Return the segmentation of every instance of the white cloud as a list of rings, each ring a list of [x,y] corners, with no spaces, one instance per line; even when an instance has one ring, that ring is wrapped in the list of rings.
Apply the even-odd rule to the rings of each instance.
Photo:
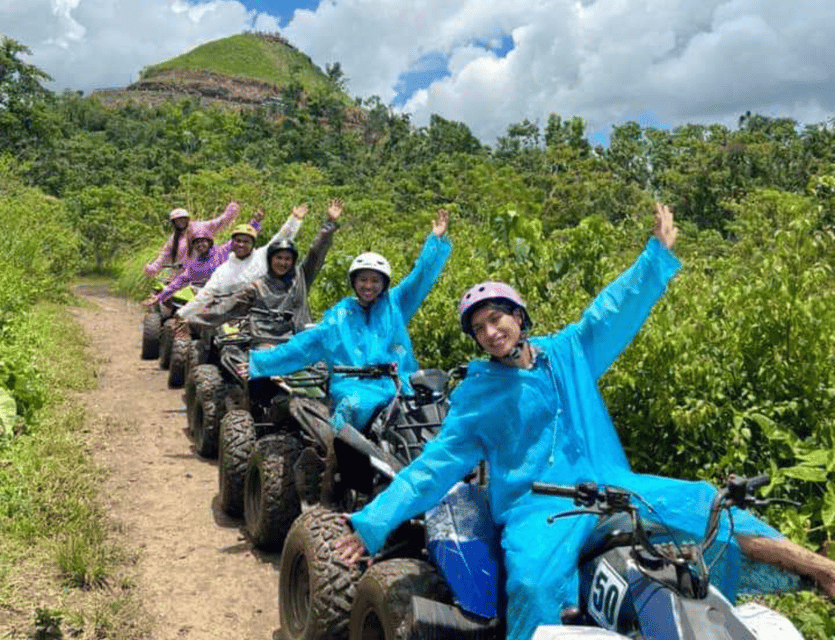
[[[241,3],[233,0],[215,0],[198,4],[177,0],[144,0],[138,3],[127,0],[28,0],[24,2],[12,2],[10,7],[0,7],[0,21],[2,33],[26,45],[33,52],[26,61],[38,66],[55,78],[48,86],[55,90],[69,88],[87,91],[100,87],[123,86],[138,79],[140,69],[183,53],[205,42],[255,28],[276,31],[276,19],[249,13]]]
[[[648,120],[670,126],[687,122],[721,122],[733,126],[744,111],[792,117],[801,122],[820,122],[835,115],[835,85],[832,61],[835,57],[835,3],[827,0],[593,0],[401,0],[323,0],[315,11],[299,9],[281,32],[321,67],[340,61],[354,96],[379,96],[386,104],[394,101],[405,75],[432,61],[449,60],[449,74],[414,94],[404,107],[416,125],[426,125],[432,113],[467,123],[480,138],[490,144],[512,123],[526,118],[544,124],[550,114],[583,116],[592,131],[604,131],[627,120]],[[56,78],[51,88],[121,86],[135,79],[143,67],[178,55],[204,42],[250,29],[277,31],[276,17],[247,11],[242,0],[51,0],[0,0],[0,29],[33,50],[31,61]],[[510,34],[514,49],[501,59],[489,49]]]
[[[389,0],[342,0],[321,5],[317,11],[298,14],[283,32],[320,65],[339,60],[355,95],[378,95],[387,103],[395,97],[398,77],[432,50],[450,57],[450,75],[415,93],[404,107],[418,126],[427,124],[432,113],[466,122],[481,139],[491,144],[512,123],[526,118],[544,125],[551,112],[566,117],[581,115],[592,130],[605,131],[625,121],[648,119],[672,126],[689,122],[720,122],[733,126],[743,111],[792,117],[804,123],[821,122],[835,115],[835,84],[832,70],[835,57],[835,5],[828,0],[800,0],[790,3],[762,0],[471,0],[458,7],[444,0],[418,0],[393,11]],[[472,42],[493,40],[503,33],[512,35],[515,49],[503,59]]]

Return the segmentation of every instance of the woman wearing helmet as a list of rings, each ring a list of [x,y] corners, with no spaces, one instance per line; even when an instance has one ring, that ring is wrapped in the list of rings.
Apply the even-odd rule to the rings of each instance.
[[[250,282],[266,272],[265,256],[267,249],[267,244],[255,249],[258,231],[249,225],[243,224],[235,227],[231,233],[231,248],[227,259],[215,269],[206,283],[200,290],[194,299],[176,312],[177,318],[185,320],[192,320],[209,306],[241,290]],[[293,208],[291,214],[283,226],[269,241],[271,243],[282,238],[294,238],[299,229],[302,221],[308,210],[306,203]]]
[[[327,214],[328,218],[322,226],[302,261],[298,262],[299,254],[293,238],[277,238],[266,247],[266,273],[248,284],[226,302],[211,306],[196,318],[201,322],[212,325],[220,324],[230,318],[246,315],[254,308],[270,312],[250,314],[250,331],[253,337],[271,340],[290,332],[298,332],[311,322],[307,296],[308,290],[324,263],[325,257],[332,244],[334,232],[338,229],[338,221],[345,205],[341,199],[333,199],[328,207]]]
[[[665,523],[697,539],[704,533],[704,516],[716,491],[707,483],[687,482],[632,473],[596,383],[632,340],[681,264],[671,251],[677,234],[669,208],[656,204],[656,231],[636,263],[599,294],[578,322],[553,335],[531,338],[526,334],[532,325],[525,303],[513,287],[497,282],[480,283],[465,293],[458,307],[462,329],[476,341],[490,359],[470,363],[467,378],[457,387],[441,431],[416,460],[396,476],[389,487],[361,511],[346,516],[355,531],[336,543],[343,561],[355,562],[366,552],[377,553],[390,533],[402,522],[428,510],[481,460],[486,460],[490,470],[489,497],[493,516],[500,528],[506,575],[508,639],[528,640],[539,625],[561,625],[563,613],[571,615],[579,604],[579,550],[596,522],[596,516],[582,515],[549,521],[547,516],[574,508],[570,499],[538,496],[530,491],[534,480],[569,485],[585,480],[630,488],[643,496]],[[835,565],[782,539],[779,533],[743,510],[734,513],[736,538],[724,562],[717,564],[719,588],[732,600],[736,595],[740,551],[759,561],[780,561],[791,545],[793,558],[806,558],[795,567],[798,572],[811,574],[835,593]]]
[[[211,220],[197,222],[190,220],[190,215],[186,209],[176,208],[170,212],[169,219],[173,230],[161,249],[157,257],[153,262],[146,264],[143,270],[145,275],[150,278],[155,276],[165,264],[174,264],[184,265],[193,254],[194,250],[192,243],[196,231],[205,237],[212,237],[220,231],[232,224],[240,212],[240,205],[232,200],[221,215]]]
[[[192,242],[192,250],[194,254],[186,263],[182,271],[171,280],[161,292],[150,296],[142,303],[148,306],[166,301],[178,291],[189,284],[201,286],[207,282],[215,269],[227,259],[231,251],[232,238],[220,245],[214,245],[213,234],[208,225],[197,223],[194,227]],[[256,232],[260,230],[262,221],[264,217],[264,211],[261,207],[253,216],[249,224]]]
[[[391,270],[388,261],[377,253],[363,253],[354,260],[349,270],[349,276],[356,295],[344,298],[327,311],[316,326],[293,337],[290,341],[271,350],[253,352],[250,356],[250,378],[290,374],[318,361],[325,361],[329,365],[360,366],[390,362],[396,362],[404,389],[411,389],[407,376],[418,368],[407,328],[409,321],[428,295],[441,272],[451,250],[451,244],[446,235],[449,213],[441,209],[412,271],[396,286],[390,288]],[[390,400],[396,391],[390,379],[359,380],[334,374],[330,384],[330,397],[333,405],[332,424],[337,431],[347,423],[361,430],[371,418],[375,410]]]

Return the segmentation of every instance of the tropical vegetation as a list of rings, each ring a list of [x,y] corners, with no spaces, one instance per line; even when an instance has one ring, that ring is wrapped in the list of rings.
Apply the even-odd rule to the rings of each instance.
[[[791,538],[815,550],[832,553],[835,524],[835,294],[832,283],[835,254],[835,128],[832,121],[803,125],[789,119],[742,113],[735,129],[718,124],[690,124],[665,130],[630,122],[613,125],[608,146],[592,145],[580,117],[553,113],[544,125],[526,120],[511,124],[492,147],[481,143],[464,124],[435,116],[422,128],[375,97],[346,101],[338,66],[306,85],[298,68],[280,88],[278,102],[224,108],[206,107],[190,96],[151,107],[133,103],[108,108],[97,97],[45,91],[45,73],[21,61],[26,47],[6,37],[0,47],[0,126],[0,199],[5,211],[0,224],[8,249],[0,281],[0,459],[41,430],[40,413],[48,403],[48,370],[38,351],[32,320],[40,304],[66,301],[67,283],[84,273],[111,274],[123,294],[139,300],[149,287],[140,270],[165,237],[168,210],[183,205],[198,219],[215,215],[233,198],[247,211],[266,207],[265,237],[275,232],[294,204],[310,202],[312,212],[301,233],[301,245],[310,240],[331,197],[346,201],[344,223],[310,298],[318,313],[349,292],[345,271],[355,253],[371,249],[391,257],[395,280],[409,270],[438,207],[450,209],[454,252],[442,278],[410,326],[421,363],[444,368],[478,355],[456,325],[455,301],[468,285],[487,278],[509,281],[525,295],[538,331],[552,332],[575,320],[596,293],[637,256],[651,231],[653,200],[669,203],[682,230],[677,248],[684,267],[638,337],[600,384],[632,463],[638,471],[717,481],[729,474],[771,473],[768,495],[790,498],[800,505],[773,507],[763,515]],[[809,639],[835,636],[831,605],[803,593],[779,600]],[[5,536],[20,517],[16,501],[0,498],[0,530]],[[0,467],[0,495],[14,484],[15,464]],[[245,75],[248,69],[231,53],[224,72]],[[198,64],[225,57],[223,47],[205,45],[210,54]],[[177,66],[172,60],[147,75]]]

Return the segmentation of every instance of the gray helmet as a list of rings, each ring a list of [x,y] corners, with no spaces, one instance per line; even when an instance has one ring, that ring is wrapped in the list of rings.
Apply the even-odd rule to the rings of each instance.
[[[298,256],[298,251],[293,239],[281,238],[274,241],[268,245],[266,253],[267,267],[270,270],[271,261],[274,255],[281,251],[289,251],[293,257],[293,266],[295,266]]]

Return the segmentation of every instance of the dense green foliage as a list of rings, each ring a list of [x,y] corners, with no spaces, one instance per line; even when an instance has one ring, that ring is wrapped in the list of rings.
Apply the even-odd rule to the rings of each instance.
[[[203,109],[190,99],[149,109],[131,105],[107,110],[93,97],[67,94],[31,104],[55,129],[42,135],[0,142],[0,151],[15,151],[24,162],[4,165],[4,224],[13,224],[21,263],[0,273],[0,300],[21,306],[28,293],[47,294],[77,268],[117,272],[122,291],[139,298],[149,287],[139,270],[165,240],[169,208],[185,205],[197,219],[217,215],[231,198],[242,203],[245,217],[262,204],[268,212],[263,238],[276,231],[294,204],[309,202],[312,210],[298,239],[304,247],[321,223],[328,200],[339,196],[347,202],[342,227],[310,297],[318,313],[349,292],[345,269],[356,252],[372,249],[391,258],[395,282],[410,269],[438,207],[450,208],[454,251],[442,278],[410,326],[423,364],[446,367],[479,354],[458,328],[454,305],[466,286],[486,278],[507,280],[525,294],[538,332],[554,331],[575,320],[595,295],[636,257],[651,231],[653,199],[669,202],[683,231],[676,248],[684,267],[638,337],[602,381],[603,392],[633,465],[640,471],[716,480],[730,473],[771,472],[770,493],[802,502],[800,508],[773,508],[766,517],[794,539],[816,550],[835,538],[835,298],[831,284],[835,241],[835,131],[830,122],[803,127],[788,119],[744,114],[735,130],[719,125],[688,125],[665,131],[630,122],[614,126],[608,148],[591,146],[580,118],[551,115],[543,132],[530,121],[512,124],[492,149],[480,143],[465,125],[434,116],[427,127],[417,128],[374,98],[361,101],[361,118],[341,98],[339,70],[331,69],[329,86],[308,89],[294,80],[282,90],[282,108]],[[20,380],[33,378],[25,355],[0,354],[0,368],[23,416],[36,403]],[[0,317],[0,329],[12,331],[14,313]],[[63,235],[48,232],[49,224],[65,225]],[[26,337],[13,338],[25,350]]]

